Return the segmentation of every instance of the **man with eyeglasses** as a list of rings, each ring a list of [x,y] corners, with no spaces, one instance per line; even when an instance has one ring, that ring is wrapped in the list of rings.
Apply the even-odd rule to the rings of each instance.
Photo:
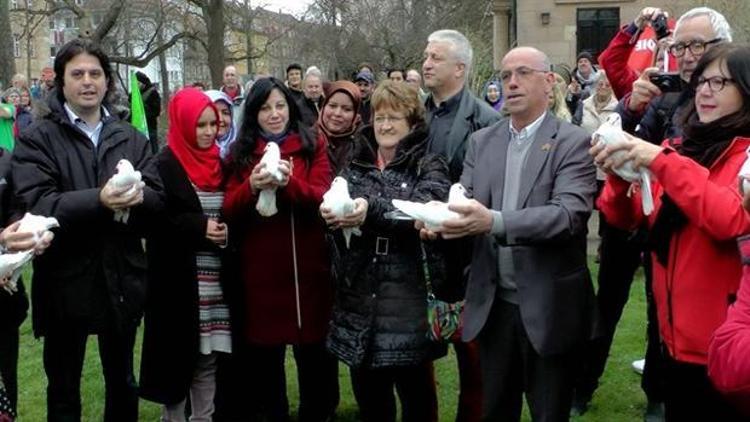
[[[469,204],[450,207],[461,216],[445,222],[438,231],[444,239],[465,238],[473,240],[473,256],[466,293],[463,341],[478,340],[483,389],[483,421],[520,421],[524,393],[534,420],[568,420],[573,390],[573,376],[579,356],[575,353],[589,337],[593,312],[593,289],[586,262],[586,229],[596,189],[595,169],[587,151],[590,138],[583,129],[561,120],[548,111],[548,99],[555,81],[548,56],[535,48],[519,47],[508,52],[501,62],[501,77],[509,117],[472,134],[468,143],[461,183],[473,197]],[[420,235],[432,239],[436,234],[424,229]]]
[[[650,81],[650,76],[660,71],[655,68],[646,69],[638,80],[634,81],[631,96],[623,98],[618,107],[618,111],[622,117],[623,129],[653,143],[659,144],[667,138],[680,136],[681,130],[673,120],[680,110],[694,98],[694,91],[688,84],[693,71],[704,52],[719,42],[732,42],[731,28],[722,14],[710,8],[698,7],[688,11],[679,18],[675,27],[673,41],[668,50],[677,58],[679,73],[682,84],[680,92],[664,93]]]

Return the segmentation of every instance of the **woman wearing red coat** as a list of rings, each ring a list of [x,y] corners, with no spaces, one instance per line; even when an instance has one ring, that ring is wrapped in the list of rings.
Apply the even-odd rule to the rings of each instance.
[[[740,416],[718,393],[709,380],[706,367],[709,341],[713,332],[725,319],[728,306],[735,296],[741,274],[741,265],[734,238],[750,232],[750,216],[741,207],[741,198],[737,190],[737,176],[746,158],[750,143],[750,48],[732,45],[714,47],[703,55],[692,75],[691,83],[696,93],[694,102],[686,111],[683,127],[684,139],[680,142],[669,140],[660,147],[635,138],[618,147],[593,147],[591,152],[597,164],[609,172],[631,159],[635,167],[648,168],[654,176],[652,185],[655,210],[648,216],[643,215],[639,191],[629,196],[630,184],[611,173],[597,204],[611,224],[624,229],[633,228],[644,222],[649,225],[653,260],[653,291],[656,304],[661,337],[666,354],[665,381],[666,385],[665,420],[737,420]],[[623,156],[614,156],[613,152],[623,152]]]
[[[224,209],[227,222],[233,226],[233,235],[240,257],[241,309],[232,310],[241,325],[233,330],[242,345],[249,372],[246,377],[254,394],[247,396],[256,398],[262,415],[272,421],[288,421],[284,361],[286,345],[293,345],[297,365],[300,396],[299,421],[324,421],[334,413],[338,400],[337,362],[325,349],[325,338],[331,313],[333,296],[326,245],[324,239],[325,227],[317,212],[323,196],[330,186],[331,176],[325,141],[302,123],[298,107],[289,91],[279,79],[265,78],[256,82],[247,98],[239,137],[230,150],[229,173]],[[277,143],[281,156],[279,167],[282,177],[278,182],[260,161],[268,143]],[[263,217],[256,208],[261,191],[275,188],[276,214]]]

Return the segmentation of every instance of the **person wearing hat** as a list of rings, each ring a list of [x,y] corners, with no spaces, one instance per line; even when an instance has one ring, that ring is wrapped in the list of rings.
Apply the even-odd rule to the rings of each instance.
[[[359,114],[363,123],[366,124],[370,123],[371,115],[370,95],[375,85],[374,77],[372,73],[366,70],[361,70],[355,77],[354,82],[360,90],[361,101],[359,110]]]
[[[589,97],[592,89],[595,85],[598,78],[598,71],[594,64],[594,59],[591,53],[587,51],[583,51],[578,54],[576,61],[577,67],[573,72],[573,76],[567,90],[566,97],[566,101],[571,114],[575,113],[578,107],[579,103]]]

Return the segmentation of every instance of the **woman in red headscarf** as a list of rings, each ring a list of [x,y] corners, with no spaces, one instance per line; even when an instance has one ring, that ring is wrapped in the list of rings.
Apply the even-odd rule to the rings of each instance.
[[[143,398],[163,404],[162,421],[184,421],[185,399],[189,393],[193,419],[210,420],[214,410],[215,381],[217,358],[231,352],[231,342],[229,312],[220,282],[223,248],[227,242],[227,226],[220,221],[224,194],[219,149],[215,142],[218,129],[218,112],[210,99],[202,91],[188,87],[178,92],[169,103],[169,124],[166,147],[157,157],[157,166],[164,185],[166,200],[165,212],[157,221],[157,228],[147,240],[149,294],[145,314],[145,326],[140,385],[140,393]]]
[[[338,175],[348,164],[351,159],[354,143],[354,135],[360,124],[361,120],[358,112],[361,101],[359,88],[352,82],[343,80],[332,83],[328,91],[317,123],[319,131],[325,135],[327,139],[329,162],[334,175]]]

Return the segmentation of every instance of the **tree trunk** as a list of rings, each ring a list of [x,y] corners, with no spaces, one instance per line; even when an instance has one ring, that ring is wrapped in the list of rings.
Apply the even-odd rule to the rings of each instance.
[[[0,37],[0,81],[3,87],[8,87],[15,72],[15,60],[13,48],[13,38],[10,26],[9,11],[9,4],[7,0],[0,0],[0,34],[7,34],[4,36]]]
[[[220,87],[222,84],[224,63],[224,30],[225,26],[224,17],[224,4],[223,0],[206,0],[202,10],[207,29],[208,38],[207,43],[208,49],[207,53],[208,57],[208,62],[211,78],[211,83],[213,87]]]
[[[166,51],[162,51],[158,56],[160,73],[160,82],[162,106],[163,111],[167,109],[168,103],[170,96],[169,74],[167,68]],[[163,34],[163,29],[160,25],[157,35],[157,41],[159,45],[164,45]]]

